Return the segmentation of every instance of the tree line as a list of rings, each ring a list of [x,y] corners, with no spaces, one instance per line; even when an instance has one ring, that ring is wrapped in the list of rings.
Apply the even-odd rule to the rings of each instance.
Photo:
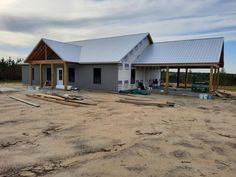
[[[2,58],[1,57],[0,64],[0,81],[20,81],[22,77],[21,72],[21,67],[20,62],[24,61],[23,60],[22,58],[18,58],[15,60],[10,57],[8,59]]]
[[[219,85],[224,86],[236,86],[236,74],[232,74],[226,73],[225,69],[223,67],[220,71],[219,76]],[[190,70],[187,75],[187,84],[190,84],[196,82],[209,82],[209,73],[203,73],[195,72],[191,72],[191,70]],[[170,72],[169,75],[169,82],[176,83],[177,79],[177,72]],[[180,72],[180,83],[185,83],[185,72]],[[163,71],[162,73],[162,77],[163,83],[165,80],[165,71]]]

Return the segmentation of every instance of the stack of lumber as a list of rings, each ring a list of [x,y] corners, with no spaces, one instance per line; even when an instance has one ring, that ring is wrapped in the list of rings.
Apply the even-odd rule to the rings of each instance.
[[[43,100],[47,101],[61,104],[66,105],[75,106],[77,107],[83,105],[98,105],[90,100],[86,100],[81,97],[72,95],[67,95],[69,94],[63,95],[54,94],[38,93],[35,93],[31,94],[26,94],[26,96]]]
[[[128,97],[119,97],[119,101],[118,99],[117,102],[124,103],[128,103],[137,105],[150,106],[165,107],[174,107],[175,105],[175,103],[168,102],[164,103],[157,102],[151,99],[142,98]]]
[[[216,92],[215,90],[215,95],[218,97],[225,99],[236,99],[236,92],[232,92],[224,90],[217,90]]]

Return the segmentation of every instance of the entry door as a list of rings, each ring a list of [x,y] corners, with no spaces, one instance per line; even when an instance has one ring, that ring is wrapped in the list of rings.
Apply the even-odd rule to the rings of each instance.
[[[63,68],[57,68],[57,85],[63,85]]]

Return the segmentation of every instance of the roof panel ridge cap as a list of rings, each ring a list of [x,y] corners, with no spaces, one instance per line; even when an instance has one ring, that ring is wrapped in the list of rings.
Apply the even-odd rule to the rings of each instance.
[[[136,35],[141,35],[141,34],[145,35],[143,34],[149,35],[147,34],[151,35],[150,34],[149,32],[143,32],[145,33],[140,33],[128,34],[124,35],[112,36],[97,38],[94,38],[81,40],[71,41],[65,42],[67,43],[78,42],[87,41],[94,40],[107,39],[111,38],[124,37]]]
[[[154,43],[154,44],[158,43],[162,43],[175,42],[188,41],[203,40],[218,39],[223,39],[224,41],[224,37],[210,37],[206,38],[200,38],[186,39],[175,40],[167,41],[163,41],[157,42],[159,41],[155,42]]]
[[[60,43],[67,45],[69,45],[77,47],[83,47],[79,45],[72,44],[65,42],[54,40],[45,38],[41,38],[41,40],[45,42],[46,44],[48,40],[49,41]]]

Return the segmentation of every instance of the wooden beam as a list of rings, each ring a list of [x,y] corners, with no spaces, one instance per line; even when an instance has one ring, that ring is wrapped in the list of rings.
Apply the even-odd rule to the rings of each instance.
[[[217,68],[217,74],[216,79],[217,77],[216,82],[216,90],[218,90],[219,84],[219,77],[220,79],[219,75],[220,77],[219,68]]]
[[[67,64],[68,63],[64,62],[64,89],[67,90],[68,78],[68,71]]]
[[[212,87],[213,77],[213,66],[211,66],[210,69],[209,82],[209,91],[212,91]]]
[[[32,86],[32,64],[29,64],[29,85]]]
[[[9,97],[13,99],[24,103],[35,107],[40,107],[40,105],[30,102],[26,100],[25,100],[12,96]]]
[[[42,64],[40,64],[40,87],[43,87],[43,79],[42,68]]]
[[[185,90],[187,88],[187,84],[188,74],[188,68],[186,68],[185,75]]]
[[[180,68],[178,68],[177,71],[177,89],[179,87],[180,75]]]
[[[53,90],[54,86],[54,66],[52,62],[51,67],[51,87]]]
[[[213,91],[216,91],[216,68],[213,68]]]
[[[33,60],[28,63],[35,64],[64,64],[64,61],[62,60]]]
[[[166,67],[166,78],[165,89],[165,93],[168,93],[169,81],[169,67]]]

